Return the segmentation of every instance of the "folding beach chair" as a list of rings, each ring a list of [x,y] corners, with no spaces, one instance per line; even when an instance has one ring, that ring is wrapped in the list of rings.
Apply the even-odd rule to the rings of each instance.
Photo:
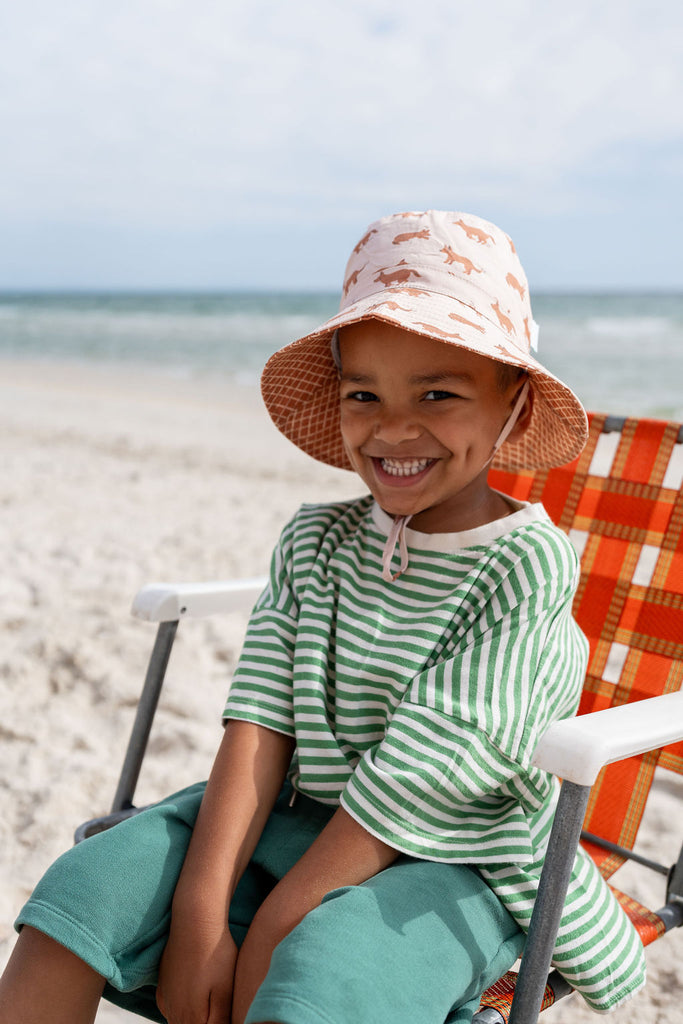
[[[495,471],[489,476],[493,486],[520,499],[542,502],[553,520],[570,535],[581,557],[582,573],[573,611],[590,644],[589,664],[579,717],[552,725],[539,744],[533,762],[562,778],[563,784],[540,887],[519,973],[510,972],[486,992],[472,1024],[534,1024],[539,1012],[572,989],[557,973],[548,971],[571,868],[583,826],[583,841],[606,879],[628,858],[665,876],[665,904],[655,912],[614,890],[646,945],[683,923],[683,847],[675,865],[658,865],[632,851],[656,766],[683,774],[683,429],[680,424],[592,415],[589,444],[576,462],[555,470],[514,475]],[[179,619],[231,610],[254,601],[265,580],[259,579],[222,584],[152,585],[139,592],[132,607],[134,615],[160,624],[111,814],[80,826],[77,841],[136,812],[132,798]]]

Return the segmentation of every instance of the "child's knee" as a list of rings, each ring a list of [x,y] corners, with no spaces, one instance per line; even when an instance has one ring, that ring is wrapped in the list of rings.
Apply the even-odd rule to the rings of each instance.
[[[371,1020],[377,1024],[414,1019],[414,1009],[418,995],[413,982],[416,972],[409,938],[384,917],[381,902],[371,888],[361,885],[333,889],[275,949],[268,974],[249,1012],[246,1022],[276,1019],[297,1024],[301,1021],[328,1021],[340,1024],[356,1024],[361,1020]],[[439,1005],[435,1016],[425,1018],[444,1021],[451,1004],[448,987],[433,996]]]
[[[355,1022],[369,1019],[376,1023],[414,1021],[414,1006],[424,1007],[423,1020],[443,1022],[453,1008],[467,1004],[515,962],[522,937],[516,925],[476,872],[409,861],[401,862],[360,885],[333,889],[275,949],[268,976],[257,996],[250,1021],[276,1020]],[[308,1008],[301,1018],[301,1006]]]

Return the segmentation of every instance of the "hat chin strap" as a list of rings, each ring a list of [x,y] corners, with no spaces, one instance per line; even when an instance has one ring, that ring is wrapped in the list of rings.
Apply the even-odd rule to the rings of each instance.
[[[517,422],[521,414],[527,397],[530,391],[530,385],[527,379],[521,388],[513,408],[496,441],[493,446],[491,455],[485,464],[486,467],[492,462],[501,446],[506,441]]]
[[[408,523],[413,515],[395,517],[382,553],[382,577],[385,582],[394,582],[407,569],[409,561],[405,531]],[[398,540],[401,561],[399,571],[394,574],[391,569],[391,564],[397,540]]]

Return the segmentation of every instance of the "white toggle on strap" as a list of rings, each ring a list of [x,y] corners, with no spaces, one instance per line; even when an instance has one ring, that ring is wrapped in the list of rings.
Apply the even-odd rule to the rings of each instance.
[[[408,523],[412,516],[397,516],[393,523],[383,550],[382,559],[383,570],[382,577],[387,582],[394,582],[407,568],[409,562],[405,532]],[[399,544],[400,560],[400,567],[397,573],[392,573],[391,564],[397,540]]]

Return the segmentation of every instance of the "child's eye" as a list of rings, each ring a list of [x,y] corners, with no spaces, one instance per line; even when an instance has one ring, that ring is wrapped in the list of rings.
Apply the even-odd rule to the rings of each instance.
[[[377,396],[373,393],[368,391],[357,391],[349,393],[345,397],[348,399],[362,403],[372,402],[377,400]]]
[[[458,396],[452,392],[441,390],[431,390],[425,394],[424,399],[430,401],[444,401],[442,400],[457,398]]]

